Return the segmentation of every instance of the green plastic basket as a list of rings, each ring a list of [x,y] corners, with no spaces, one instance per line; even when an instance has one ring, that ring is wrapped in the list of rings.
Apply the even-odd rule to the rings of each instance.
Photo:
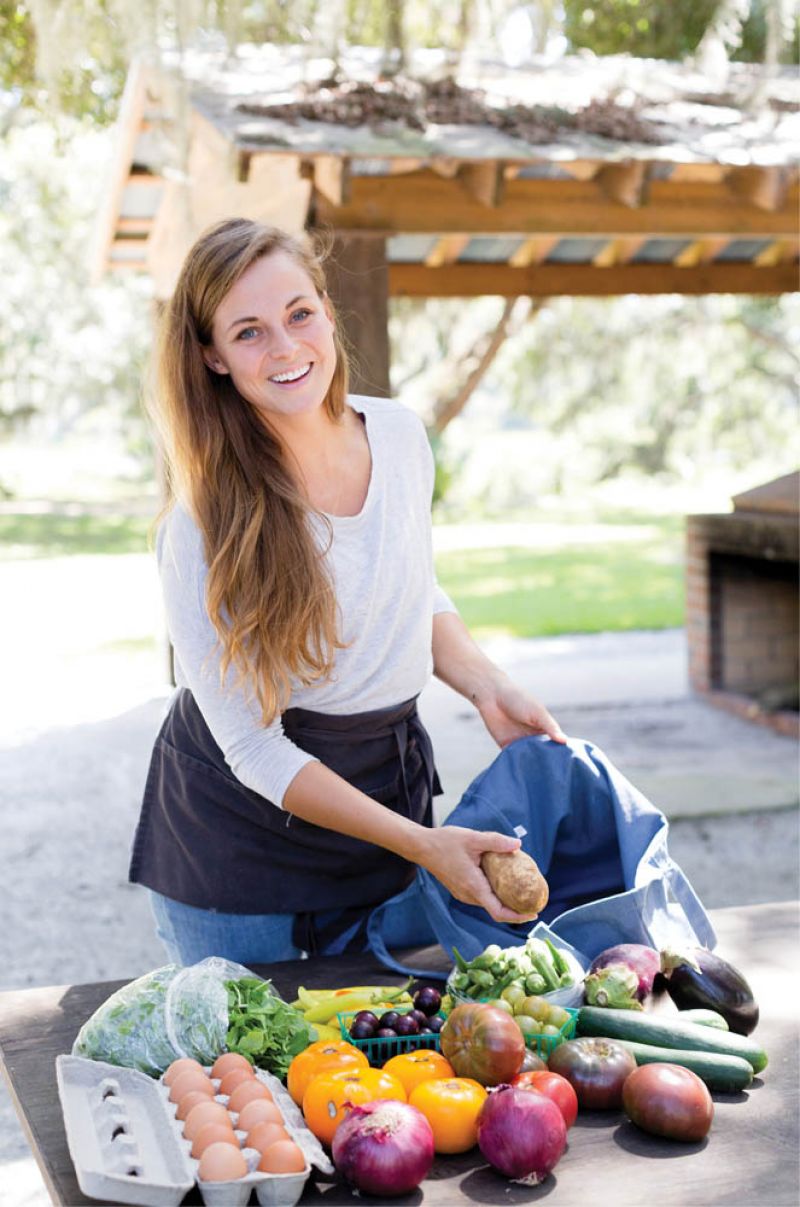
[[[560,1029],[557,1035],[532,1034],[526,1037],[526,1046],[537,1053],[544,1060],[564,1041],[572,1039],[575,1035],[578,1010],[564,1007],[569,1016]]]
[[[440,1051],[440,1034],[400,1036],[393,1038],[380,1037],[364,1039],[351,1038],[348,1028],[358,1012],[344,1012],[337,1015],[342,1038],[364,1053],[372,1066],[379,1067],[392,1057],[404,1053],[426,1049]],[[410,1006],[405,1008],[391,1007],[401,1014],[407,1013],[414,1007]],[[440,1013],[438,1017],[445,1017]]]

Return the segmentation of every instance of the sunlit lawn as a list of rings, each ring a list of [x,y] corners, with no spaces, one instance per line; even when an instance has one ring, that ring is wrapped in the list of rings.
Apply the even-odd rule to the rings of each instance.
[[[118,554],[146,552],[150,520],[140,516],[48,513],[8,512],[0,515],[0,560],[27,558],[41,558],[74,554]]]
[[[676,516],[635,516],[643,536],[615,540],[615,521],[631,525],[631,514],[604,518],[604,536],[585,544],[575,543],[574,525],[569,522],[563,528],[570,545],[554,550],[552,545],[530,548],[512,546],[459,549],[437,554],[437,571],[440,582],[456,603],[467,625],[477,636],[504,633],[522,637],[564,633],[676,627],[683,623],[682,523]],[[150,519],[133,516],[5,513],[0,516],[0,560],[39,558],[77,554],[118,554],[146,552]]]
[[[451,551],[437,555],[438,581],[453,598],[469,628],[478,636],[505,633],[521,637],[566,633],[677,627],[684,624],[682,542],[679,526],[670,518],[647,518],[648,536],[622,543],[604,542],[571,546],[564,550],[506,547]],[[652,525],[657,526],[661,534],[653,538]]]

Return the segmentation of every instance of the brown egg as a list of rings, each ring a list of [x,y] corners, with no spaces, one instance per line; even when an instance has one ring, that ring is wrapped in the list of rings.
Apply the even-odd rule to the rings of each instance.
[[[187,1140],[193,1141],[201,1127],[210,1122],[215,1122],[232,1127],[232,1123],[229,1113],[221,1103],[204,1098],[202,1102],[194,1106],[186,1117],[183,1129],[183,1133]]]
[[[211,1101],[206,1093],[194,1090],[188,1093],[179,1101],[177,1109],[176,1118],[181,1121],[185,1120],[190,1112],[198,1103]]]
[[[190,1070],[198,1071],[204,1073],[203,1067],[198,1061],[191,1058],[181,1058],[172,1062],[165,1071],[162,1079],[165,1085],[171,1086],[176,1077],[183,1072]]]
[[[212,1182],[234,1180],[244,1176],[248,1171],[246,1161],[240,1150],[223,1141],[210,1144],[201,1157],[198,1170],[198,1178],[201,1182],[205,1181]]]
[[[306,1161],[302,1150],[292,1140],[280,1140],[267,1148],[262,1155],[258,1168],[262,1172],[281,1174],[303,1172],[306,1168]]]
[[[258,1122],[248,1133],[245,1142],[245,1147],[257,1149],[261,1154],[272,1144],[279,1140],[289,1140],[290,1136],[284,1127],[279,1123],[272,1121]]]
[[[278,1110],[278,1117],[281,1122],[282,1117],[272,1098],[263,1098],[259,1097],[246,1104],[238,1115],[236,1122],[236,1127],[244,1131],[248,1132],[260,1122],[275,1121],[275,1111]]]
[[[235,1088],[240,1084],[249,1081],[254,1080],[255,1075],[251,1069],[234,1068],[224,1075],[220,1081],[219,1092],[221,1094],[230,1096]]]
[[[209,1077],[203,1071],[188,1070],[177,1075],[170,1088],[169,1097],[170,1101],[179,1103],[186,1094],[193,1091],[201,1092],[212,1099],[215,1095],[215,1090]]]
[[[233,1069],[238,1068],[253,1071],[253,1067],[245,1057],[237,1053],[228,1052],[220,1055],[215,1061],[211,1070],[211,1075],[213,1078],[222,1079]]]
[[[253,1078],[243,1083],[236,1088],[231,1095],[228,1104],[228,1109],[238,1114],[247,1103],[257,1098],[271,1098],[269,1091],[257,1080]]]
[[[221,1142],[233,1145],[238,1151],[239,1141],[230,1125],[225,1125],[214,1122],[208,1122],[200,1129],[192,1142],[191,1155],[196,1158],[200,1158],[207,1148],[214,1143]]]

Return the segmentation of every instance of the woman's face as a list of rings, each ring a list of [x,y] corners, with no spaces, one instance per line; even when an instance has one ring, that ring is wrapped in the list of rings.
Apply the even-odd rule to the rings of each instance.
[[[212,345],[203,351],[205,361],[214,372],[230,375],[239,393],[269,421],[278,422],[319,409],[327,393],[336,367],[333,318],[326,299],[320,298],[309,275],[288,253],[278,250],[253,262],[229,291],[215,313],[212,328]]]

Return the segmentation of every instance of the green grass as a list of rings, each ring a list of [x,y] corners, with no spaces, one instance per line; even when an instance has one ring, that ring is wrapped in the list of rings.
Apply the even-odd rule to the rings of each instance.
[[[637,629],[658,629],[682,626],[684,621],[683,574],[680,537],[670,535],[666,524],[663,539],[574,546],[562,551],[502,547],[448,552],[437,556],[437,578],[458,607],[467,625],[476,636],[507,634],[520,637]]]
[[[441,553],[436,557],[439,581],[456,603],[466,623],[476,636],[503,634],[525,637],[570,633],[677,627],[683,624],[682,521],[681,517],[607,513],[593,521],[603,524],[603,540],[575,544],[575,521],[569,517],[562,527],[571,544],[563,548],[486,547]],[[149,518],[118,515],[8,512],[0,515],[0,560],[42,558],[75,554],[121,554],[146,552]],[[615,525],[641,525],[641,538],[620,540]]]
[[[147,552],[147,536],[151,521],[147,518],[121,515],[67,514],[55,512],[32,513],[8,512],[0,515],[0,560],[39,558],[76,554],[118,554]]]

